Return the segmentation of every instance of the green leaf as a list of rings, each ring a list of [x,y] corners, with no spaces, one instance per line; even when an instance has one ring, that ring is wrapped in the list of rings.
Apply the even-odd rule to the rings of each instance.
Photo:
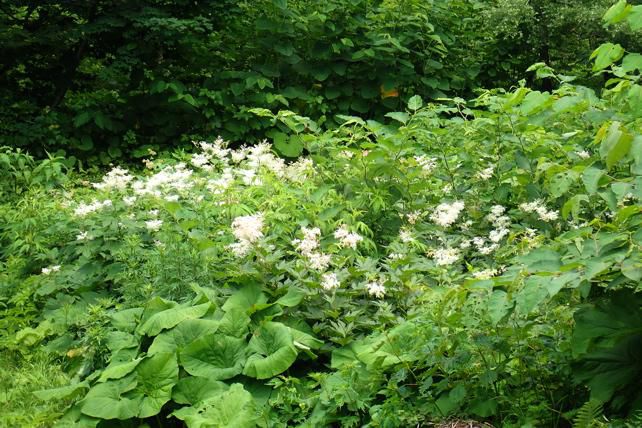
[[[225,312],[234,308],[240,309],[248,313],[252,313],[260,308],[264,308],[267,302],[267,298],[261,289],[260,285],[256,283],[249,283],[229,297],[222,308]]]
[[[405,125],[409,120],[410,119],[410,115],[408,113],[404,112],[390,112],[385,114],[386,117],[389,117]]]
[[[541,303],[548,297],[548,291],[544,284],[550,280],[545,277],[535,276],[531,276],[524,282],[524,286],[517,294],[515,298],[516,306],[516,311],[522,315],[526,315],[530,313]]]
[[[632,6],[631,13],[627,17],[627,21],[632,31],[636,31],[642,29],[642,5]]]
[[[162,333],[155,338],[148,350],[148,355],[152,355],[157,353],[174,352],[180,351],[195,340],[204,335],[217,332],[221,322],[207,319],[189,319],[182,322],[172,329]]]
[[[139,418],[146,418],[158,414],[165,403],[171,399],[172,389],[177,382],[179,372],[176,354],[172,353],[158,353],[149,358],[144,360],[136,369],[136,375],[137,385],[131,394],[140,400],[138,415]]]
[[[222,382],[203,377],[191,376],[180,379],[174,388],[172,394],[172,400],[180,404],[188,404],[195,405],[217,396],[228,389],[228,385]]]
[[[43,400],[62,399],[75,396],[80,392],[85,390],[89,388],[88,382],[84,381],[84,382],[77,383],[57,388],[42,390],[34,391],[33,394],[40,399]]]
[[[83,112],[74,117],[74,126],[78,128],[89,122],[91,120],[91,116],[90,112],[86,111]]]
[[[423,105],[423,101],[421,97],[418,95],[414,95],[409,99],[408,104],[408,108],[411,110],[416,111],[420,109]]]
[[[518,258],[519,261],[527,266],[529,272],[557,272],[562,265],[560,255],[556,252],[550,249],[545,248],[541,248],[532,251],[526,255]]]
[[[600,146],[600,155],[606,162],[607,168],[611,168],[626,155],[627,155],[631,147],[633,137],[627,130],[622,127],[620,122],[614,121],[609,128]]]
[[[259,379],[266,379],[277,375],[288,369],[295,361],[297,357],[297,352],[293,343],[293,338],[289,328],[281,323],[273,322],[266,322],[260,328],[256,330],[248,346],[248,350],[251,354],[247,361],[243,374]]]
[[[499,290],[494,290],[492,294],[488,300],[486,306],[488,313],[490,319],[493,325],[497,325],[508,313],[513,306],[513,302],[509,300],[508,295],[505,291]]]
[[[567,201],[563,206],[561,212],[563,218],[567,220],[569,213],[572,213],[574,219],[578,220],[580,216],[581,202],[589,203],[589,199],[587,195],[580,194],[574,196]]]
[[[111,364],[106,368],[104,370],[97,382],[104,382],[110,379],[119,379],[131,373],[139,364],[142,360],[142,357],[131,361],[123,363]]]
[[[621,66],[624,72],[631,73],[637,70],[638,71],[642,72],[642,54],[636,53],[630,53],[623,57]]]
[[[241,373],[245,359],[246,343],[244,339],[228,336],[216,333],[206,335],[196,340],[184,348],[180,353],[180,358],[181,364],[186,371],[195,376],[200,376],[215,380],[223,380],[231,378]]]
[[[622,273],[628,278],[636,282],[642,281],[642,252],[636,251],[631,254],[627,259],[622,262],[621,269]]]
[[[176,411],[172,415],[186,423],[189,428],[253,428],[257,426],[256,406],[251,394],[243,388],[241,384],[235,383],[230,386],[229,390],[217,395],[195,407],[186,407]]]
[[[597,193],[597,191],[600,179],[605,175],[605,171],[601,169],[594,166],[589,166],[591,167],[586,168],[582,175],[582,180],[587,191],[591,195]]]
[[[81,412],[86,415],[103,419],[118,419],[123,420],[130,419],[137,416],[139,412],[140,396],[133,399],[123,397],[122,394],[132,388],[135,384],[130,379],[113,382],[101,383],[91,388],[80,404]]]
[[[524,98],[520,107],[521,112],[525,115],[529,115],[541,110],[547,106],[548,102],[551,98],[549,94],[538,91],[530,91]]]
[[[148,318],[137,330],[137,333],[141,335],[156,336],[162,331],[173,327],[185,320],[199,318],[206,314],[212,305],[209,302],[195,306],[182,306],[169,309],[156,313]]]
[[[601,45],[591,54],[590,59],[596,59],[593,67],[593,71],[598,71],[603,69],[611,65],[622,57],[624,53],[624,49],[618,44],[606,43]]]
[[[303,291],[291,285],[288,289],[285,295],[279,298],[276,302],[278,304],[285,307],[292,307],[296,306],[301,302],[305,295]]]
[[[614,24],[621,21],[626,18],[630,11],[632,7],[631,5],[628,5],[626,0],[619,0],[617,3],[610,7],[604,15],[603,18],[604,21],[609,24]]]

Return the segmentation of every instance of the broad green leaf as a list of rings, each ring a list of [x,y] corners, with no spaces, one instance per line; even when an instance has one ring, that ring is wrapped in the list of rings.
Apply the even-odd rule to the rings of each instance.
[[[293,307],[299,304],[306,294],[301,290],[291,285],[288,289],[285,295],[279,298],[276,303],[282,306],[289,307]]]
[[[637,5],[632,7],[631,11],[627,17],[627,21],[632,31],[637,31],[642,29],[642,5]]]
[[[213,398],[228,389],[228,385],[222,382],[203,377],[193,376],[188,376],[179,380],[172,392],[172,400],[180,404],[187,404],[196,405],[209,399]]]
[[[627,155],[631,147],[633,137],[627,130],[622,127],[620,122],[614,121],[609,128],[600,146],[600,155],[606,162],[607,168],[611,168],[626,155]]]
[[[293,343],[293,338],[289,328],[281,323],[273,322],[266,322],[260,328],[256,330],[249,343],[248,348],[249,356],[243,372],[245,375],[259,379],[267,379],[282,373],[294,363],[297,357],[297,352]]]
[[[195,407],[185,407],[179,410],[175,411],[172,415],[186,423],[189,428],[253,428],[257,426],[257,422],[256,406],[251,394],[243,388],[241,384],[235,383],[230,386],[229,390],[217,395]]]
[[[116,351],[121,349],[137,347],[139,343],[135,335],[120,331],[112,331],[106,335],[106,344],[108,348],[112,351]]]
[[[260,285],[256,283],[249,283],[239,290],[238,290],[228,298],[222,308],[225,311],[235,308],[251,313],[255,312],[259,308],[263,308],[267,302],[267,298],[261,289]]]
[[[526,315],[530,313],[541,303],[548,297],[548,291],[545,285],[550,280],[546,277],[532,276],[525,280],[523,287],[517,294],[515,297],[516,307],[516,311],[522,315]]]
[[[42,390],[34,391],[33,394],[37,397],[42,400],[63,399],[76,395],[80,392],[85,390],[89,388],[88,382],[82,382],[57,388]]]
[[[177,352],[195,340],[207,334],[216,333],[220,326],[220,322],[207,319],[188,319],[180,323],[175,327],[156,336],[147,352],[150,356],[157,353],[172,352]]]
[[[423,107],[423,102],[422,98],[418,95],[414,95],[409,99],[408,104],[408,108],[411,110],[416,111]]]
[[[593,67],[593,71],[598,71],[603,69],[611,65],[622,57],[624,53],[624,50],[621,45],[617,44],[608,43],[604,43],[594,50],[589,59],[596,59]]]
[[[489,317],[493,325],[496,325],[506,316],[513,306],[513,302],[509,300],[508,295],[505,291],[499,290],[494,290],[487,302],[486,305]]]
[[[218,332],[232,337],[243,338],[248,334],[248,327],[250,323],[250,318],[246,312],[239,308],[230,308],[219,321],[219,325]]]
[[[589,166],[591,167],[586,168],[582,175],[582,180],[589,195],[594,195],[597,191],[600,179],[605,175],[605,171],[601,169],[594,166]]]
[[[627,17],[631,10],[632,6],[628,4],[626,0],[619,0],[617,3],[610,7],[604,15],[603,20],[609,24],[614,24],[621,21]]]
[[[136,376],[137,384],[135,388],[129,395],[139,399],[139,405],[138,418],[146,418],[158,414],[165,403],[170,400],[173,386],[177,383],[179,370],[175,353],[158,353],[149,358],[144,360],[136,369]]]
[[[409,120],[410,119],[410,115],[408,113],[404,112],[390,112],[385,115],[385,116],[393,119],[405,125]]]
[[[128,398],[121,396],[126,392],[136,385],[129,378],[123,380],[106,382],[98,384],[91,388],[80,404],[81,412],[86,415],[103,419],[117,419],[124,420],[136,417],[139,413],[140,397]]]
[[[132,361],[121,363],[111,364],[103,370],[98,382],[104,382],[110,379],[119,379],[131,373],[139,364],[142,360],[142,358],[139,358]]]
[[[534,113],[543,109],[547,106],[550,99],[550,95],[539,91],[530,91],[524,98],[520,107],[521,112],[525,115],[529,115]]]
[[[206,314],[211,306],[210,302],[195,306],[180,306],[156,313],[148,318],[137,330],[137,333],[141,335],[156,336],[162,331],[173,327],[185,320],[199,318]]]
[[[622,262],[621,269],[623,274],[628,278],[632,280],[637,282],[642,280],[642,252],[636,251],[631,254],[627,259]]]
[[[589,203],[589,199],[587,195],[579,194],[569,199],[563,206],[561,212],[563,218],[567,219],[570,213],[572,213],[574,219],[578,220],[580,216],[581,204],[583,202]]]
[[[624,72],[628,73],[632,73],[636,70],[642,72],[642,54],[638,53],[632,53],[625,55],[622,61],[622,68]]]
[[[556,252],[550,249],[545,248],[541,248],[532,251],[527,255],[517,258],[520,262],[525,264],[530,272],[536,272],[540,271],[547,272],[557,272],[562,265],[560,255]]]
[[[184,348],[180,353],[180,361],[183,368],[192,375],[206,377],[213,380],[222,380],[229,379],[241,373],[245,361],[246,341],[241,338],[237,338],[220,334],[208,334],[196,340]]]

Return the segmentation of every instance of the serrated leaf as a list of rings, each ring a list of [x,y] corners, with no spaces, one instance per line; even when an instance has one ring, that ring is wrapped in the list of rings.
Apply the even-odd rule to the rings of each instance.
[[[414,95],[409,99],[408,104],[408,108],[411,110],[416,111],[420,109],[423,105],[423,101],[421,97],[418,95]]]

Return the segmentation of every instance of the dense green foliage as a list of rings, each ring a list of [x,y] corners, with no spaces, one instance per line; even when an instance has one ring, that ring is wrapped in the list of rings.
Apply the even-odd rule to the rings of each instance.
[[[567,64],[560,73],[541,60],[528,67],[533,85],[478,91],[474,98],[446,97],[445,91],[469,89],[493,75],[483,68],[483,53],[464,55],[463,40],[475,40],[465,31],[456,32],[458,13],[469,18],[461,27],[506,19],[486,8],[480,16],[466,15],[485,2],[228,2],[150,2],[144,7],[111,2],[2,4],[12,43],[51,43],[50,57],[14,56],[6,78],[30,93],[63,93],[58,105],[20,135],[18,114],[8,123],[16,146],[35,147],[39,142],[18,139],[43,128],[60,138],[52,147],[105,142],[104,151],[85,150],[108,160],[128,152],[130,164],[90,173],[72,169],[69,156],[36,159],[19,147],[0,148],[0,392],[0,426],[377,427],[431,426],[453,418],[485,422],[498,427],[637,427],[642,421],[642,56],[625,48],[642,23],[642,6],[620,0],[602,18],[618,37],[589,51],[591,73],[574,80],[565,73],[581,68],[567,57],[592,45],[541,40],[545,33],[518,35],[526,46],[547,46],[550,63]],[[250,146],[202,137],[192,150],[153,151],[154,145],[182,135],[198,137],[226,129],[230,136],[264,135],[270,139]],[[505,39],[487,50],[515,60],[505,67],[494,65],[495,77],[509,79],[524,62],[543,57],[493,51],[508,46]],[[519,15],[551,13],[553,2],[497,2],[521,7]],[[58,37],[75,42],[77,65],[61,59],[69,48]],[[232,68],[213,75],[205,65],[213,57]],[[479,25],[480,38],[515,31]],[[545,22],[561,33],[573,14]],[[463,74],[450,74],[458,59],[471,61]],[[34,99],[24,95],[20,108],[35,109]],[[46,84],[57,72],[76,77]],[[43,31],[31,40],[24,39],[25,31]],[[48,79],[26,78],[36,70]],[[220,47],[236,45],[242,55]],[[136,116],[141,105],[150,113]]]
[[[589,78],[587,56],[595,47],[614,38],[601,29],[600,17],[610,1],[496,0],[361,0],[357,1],[265,0],[247,2],[213,0],[141,1],[131,2],[96,0],[81,2],[58,1],[2,0],[0,4],[0,33],[3,39],[0,58],[0,144],[24,148],[41,157],[47,151],[67,156],[67,164],[76,159],[106,162],[115,159],[147,156],[147,152],[217,135],[237,141],[258,141],[269,132],[269,124],[248,113],[248,108],[287,109],[314,119],[327,128],[336,126],[335,114],[355,114],[380,121],[385,112],[398,110],[413,93],[429,100],[445,96],[470,96],[477,87],[512,86],[532,63],[545,62],[564,73]],[[616,40],[631,51],[642,51],[637,33],[623,26]],[[541,86],[550,91],[555,83],[548,78]]]

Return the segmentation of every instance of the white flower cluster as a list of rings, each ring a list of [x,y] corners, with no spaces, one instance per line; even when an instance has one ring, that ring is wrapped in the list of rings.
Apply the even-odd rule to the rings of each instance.
[[[480,171],[476,174],[476,177],[482,180],[488,180],[493,177],[495,167],[491,165],[486,168]]]
[[[53,266],[42,268],[42,271],[41,271],[43,275],[48,275],[55,272],[59,272],[61,267],[60,265],[55,265]]]
[[[499,244],[497,243],[491,243],[490,245],[486,245],[486,239],[481,237],[475,237],[471,240],[479,252],[483,255],[488,255],[490,254],[498,248],[499,248]]]
[[[347,225],[343,224],[334,233],[335,239],[339,240],[340,245],[345,248],[350,247],[348,248],[356,249],[358,244],[363,240],[362,236],[354,232],[350,232]]]
[[[154,232],[159,231],[163,223],[163,221],[158,219],[154,219],[154,220],[145,221],[146,228],[150,231]]]
[[[197,153],[192,155],[190,162],[194,167],[200,168],[207,171],[212,171],[213,167],[210,163],[211,159],[209,155],[205,153]]]
[[[430,158],[425,155],[414,156],[415,161],[416,161],[418,166],[421,167],[423,173],[427,175],[431,173],[435,169],[437,165],[437,158]]]
[[[339,287],[340,286],[340,282],[337,277],[336,273],[323,273],[322,278],[321,285],[324,290],[329,291],[333,290]]]
[[[114,189],[123,190],[127,187],[128,183],[133,180],[133,177],[129,174],[128,170],[119,167],[115,167],[106,174],[103,178],[102,182],[98,183],[93,183],[92,186],[98,190],[102,190],[109,191]]]
[[[495,228],[489,234],[489,240],[495,243],[499,242],[506,236],[511,232],[508,228],[510,224],[510,217],[504,215],[506,208],[501,205],[495,205],[491,208],[491,212],[486,216],[487,220],[493,224]]]
[[[132,186],[135,194],[142,196],[145,195],[152,195],[158,197],[162,197],[164,192],[175,191],[184,191],[190,189],[194,184],[192,177],[193,171],[187,169],[185,163],[180,163],[173,166],[169,166],[145,180],[135,181]]]
[[[406,214],[406,218],[409,224],[410,224],[414,225],[420,219],[423,214],[420,210],[417,210],[410,213]]]
[[[501,272],[497,269],[486,269],[472,273],[473,278],[480,280],[486,280],[496,276]]]
[[[585,150],[579,150],[581,151],[576,151],[575,153],[579,158],[583,159],[587,159],[591,157],[591,153]]]
[[[537,213],[540,220],[548,222],[557,220],[559,216],[558,212],[552,210],[548,210],[543,201],[539,199],[528,203],[524,203],[520,204],[520,209],[525,212],[530,213],[534,212]]]
[[[82,217],[100,210],[106,207],[112,207],[112,201],[108,199],[103,201],[99,201],[95,200],[88,204],[81,203],[76,207],[73,214],[79,217]]]
[[[405,243],[409,243],[415,240],[411,231],[405,228],[401,228],[399,232],[399,238],[401,242]]]
[[[298,183],[303,183],[314,171],[314,164],[312,160],[307,158],[302,158],[287,166],[285,173],[285,177],[291,181]]]
[[[319,249],[319,239],[321,232],[319,228],[310,228],[302,227],[301,231],[304,237],[303,239],[295,239],[291,242],[301,254],[303,256],[308,259],[308,261],[313,269],[321,271],[327,269],[331,261],[331,256],[315,250]]]
[[[249,252],[253,244],[263,237],[264,218],[262,213],[258,213],[253,215],[241,216],[235,218],[232,223],[232,233],[238,241],[228,246],[237,257],[245,257]]]
[[[451,204],[446,203],[442,203],[437,206],[434,211],[430,216],[430,219],[435,223],[443,227],[448,227],[456,222],[461,212],[465,207],[464,203],[460,201],[456,201]]]
[[[460,257],[460,251],[454,248],[440,248],[432,252],[432,256],[434,260],[436,265],[441,266],[445,266],[450,265],[458,261]]]
[[[222,173],[220,177],[216,179],[212,179],[208,180],[207,185],[207,189],[216,195],[224,193],[234,182],[234,176],[231,168],[225,168]]]
[[[368,293],[373,296],[377,298],[382,298],[385,296],[386,292],[386,288],[380,283],[376,281],[365,283],[365,287]]]
[[[223,160],[227,157],[231,150],[226,147],[227,143],[219,136],[213,143],[208,143],[203,141],[199,142],[194,142],[194,144],[202,150],[207,156],[209,161],[212,157],[217,158]]]

